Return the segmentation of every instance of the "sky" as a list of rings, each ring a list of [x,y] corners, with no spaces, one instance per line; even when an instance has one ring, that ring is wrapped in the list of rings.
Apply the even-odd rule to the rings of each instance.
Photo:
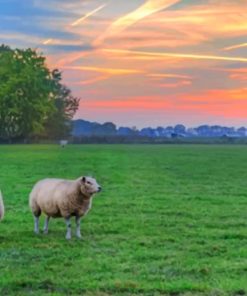
[[[98,122],[112,121],[119,126],[153,127],[180,124],[195,126],[202,124],[218,124],[230,126],[247,126],[247,0],[0,0],[0,42],[18,48],[36,48],[47,57],[47,64],[51,69],[58,68],[63,72],[63,82],[72,90],[74,95],[81,98],[79,109],[75,117]]]

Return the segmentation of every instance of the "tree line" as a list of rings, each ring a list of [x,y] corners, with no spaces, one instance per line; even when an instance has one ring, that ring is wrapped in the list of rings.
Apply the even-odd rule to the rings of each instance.
[[[73,137],[79,137],[84,136],[88,137],[93,136],[112,136],[131,137],[164,138],[210,138],[227,137],[231,137],[238,138],[247,137],[247,128],[243,127],[237,128],[218,125],[201,125],[197,127],[192,127],[188,128],[181,124],[177,124],[174,126],[159,126],[155,128],[150,127],[146,127],[141,129],[134,127],[122,127],[124,126],[117,127],[114,123],[110,122],[106,122],[102,124],[96,122],[92,122],[80,119],[73,121],[73,128],[71,133]]]
[[[5,45],[0,45],[0,140],[11,142],[15,140],[23,140],[27,141],[38,138],[57,139],[64,138],[70,134],[71,128],[71,121],[79,105],[79,99],[73,96],[70,89],[62,83],[62,73],[57,69],[51,70],[47,67],[45,57],[33,49],[12,49]]]

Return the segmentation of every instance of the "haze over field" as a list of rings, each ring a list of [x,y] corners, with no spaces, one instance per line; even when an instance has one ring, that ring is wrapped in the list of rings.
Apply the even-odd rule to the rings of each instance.
[[[206,123],[238,126],[247,125],[247,0],[149,0],[145,1],[137,0],[128,1],[120,0],[73,0],[69,1],[61,0],[0,0],[0,15],[1,19],[0,36],[1,43],[6,43],[13,47],[25,47],[39,48],[48,58],[49,66],[61,69],[66,83],[73,91],[75,95],[82,98],[76,117],[99,122],[112,121],[119,125],[143,127],[182,123],[188,126],[194,126]]]

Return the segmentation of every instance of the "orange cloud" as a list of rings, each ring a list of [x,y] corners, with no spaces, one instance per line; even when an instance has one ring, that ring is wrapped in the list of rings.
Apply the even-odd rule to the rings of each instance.
[[[159,87],[168,88],[175,88],[185,86],[191,85],[192,83],[191,81],[187,80],[183,80],[181,81],[180,81],[172,83],[162,83],[158,84]]]
[[[234,104],[239,103],[242,101],[246,101],[246,105],[247,103],[247,88],[242,88],[238,89],[212,89],[205,92],[201,94],[192,95],[190,96],[186,95],[185,98],[184,102],[188,103],[192,102],[196,104],[200,104],[201,102],[205,102],[205,104],[212,105],[215,103],[230,104]]]
[[[147,19],[144,19],[141,24],[135,27],[136,31],[141,31],[141,27],[147,27],[155,32],[159,28],[158,32],[163,33],[163,37],[161,41],[169,40],[169,32],[177,42],[167,42],[167,46],[172,47],[182,46],[186,44],[191,45],[202,43],[211,39],[239,36],[243,36],[246,32],[247,28],[246,17],[247,19],[247,5],[244,9],[243,3],[237,2],[225,2],[209,1],[208,5],[201,5],[199,4],[175,10],[170,10],[162,11]],[[148,33],[147,38],[152,37],[152,34]]]
[[[191,82],[192,77],[191,76],[175,74],[171,74],[165,73],[167,74],[157,73],[151,73],[146,75],[148,77],[155,81],[157,81],[160,82],[155,85],[158,87],[165,88],[176,88],[186,86],[188,86],[192,84],[192,80]],[[179,81],[173,82],[166,82],[166,80],[175,81],[173,80],[177,80]],[[164,80],[161,83],[160,81]]]
[[[232,79],[242,81],[246,81],[247,79],[247,68],[241,68],[227,69],[217,68],[214,70],[219,71],[220,71],[224,72],[229,73],[229,77]]]
[[[78,53],[68,53],[58,56],[57,62],[56,63],[57,67],[61,67],[61,68],[74,62],[82,58],[86,58],[89,54],[88,52],[80,52]]]
[[[163,24],[156,22],[156,25],[148,19],[150,21],[145,24],[141,22],[128,30],[108,37],[106,43],[113,47],[117,47],[123,49],[131,49],[145,47],[169,47],[173,48],[176,47],[180,47],[188,45],[196,45],[199,41],[203,42],[208,40],[204,35],[199,32],[196,32],[190,29],[181,29],[181,25],[177,26],[179,31],[170,24],[167,26]],[[164,18],[167,16],[163,13]]]

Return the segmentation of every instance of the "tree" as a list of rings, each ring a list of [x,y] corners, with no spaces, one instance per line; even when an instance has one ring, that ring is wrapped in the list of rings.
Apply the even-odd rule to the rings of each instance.
[[[39,55],[34,51],[30,49],[24,50],[12,50],[2,46],[0,53],[0,133],[1,137],[9,139],[22,136],[26,138],[29,134],[40,132],[43,128],[43,124],[47,118],[53,107],[51,96],[52,88],[51,78],[49,70],[44,65],[45,58]]]
[[[174,132],[177,134],[185,134],[186,130],[186,127],[185,126],[181,124],[177,124],[174,128]]]
[[[116,135],[116,130],[117,132],[116,125],[114,123],[110,122],[105,122],[102,126],[104,133],[104,135],[108,136],[112,135]]]
[[[46,125],[46,132],[49,138],[58,139],[65,138],[70,134],[72,126],[71,121],[79,106],[79,99],[71,95],[71,90],[61,83],[62,76],[59,70],[56,69],[52,71],[52,75],[54,91],[54,103],[55,107],[53,111],[48,118]]]
[[[69,120],[73,116],[78,107],[78,100],[72,96],[70,90],[65,86],[61,84],[61,74],[58,70],[50,71],[45,64],[45,58],[34,50],[30,49],[23,50],[19,49],[13,50],[3,44],[0,48],[0,138],[8,139],[10,141],[15,138],[28,138],[36,135],[47,134],[46,129],[49,125],[50,131],[59,129],[52,126],[51,121],[55,126],[59,121],[59,127],[67,125]],[[53,119],[56,118],[57,122]]]

